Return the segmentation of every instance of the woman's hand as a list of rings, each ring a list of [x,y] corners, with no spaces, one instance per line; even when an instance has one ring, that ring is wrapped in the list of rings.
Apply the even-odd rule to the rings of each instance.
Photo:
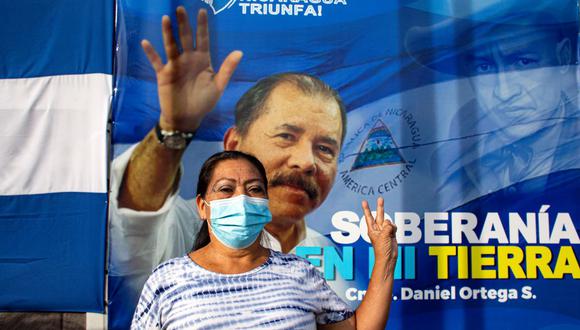
[[[368,234],[374,250],[376,267],[377,265],[386,267],[387,272],[387,276],[393,276],[398,254],[398,247],[396,238],[397,226],[384,218],[384,201],[382,197],[378,197],[377,204],[376,219],[372,214],[367,201],[363,199],[362,206],[368,228]]]
[[[354,317],[341,322],[336,323],[318,328],[331,329],[385,329],[387,322],[391,304],[394,284],[394,273],[398,252],[398,248],[396,238],[397,227],[392,223],[384,218],[384,200],[380,196],[377,201],[377,210],[374,218],[366,200],[362,202],[362,206],[368,228],[368,234],[374,249],[375,261],[366,293],[359,307],[356,309]]]
[[[182,49],[181,53],[172,31],[170,17],[164,16],[162,20],[162,32],[165,51],[167,58],[167,63],[163,64],[162,60],[149,41],[143,40],[141,44],[156,74],[161,111],[160,122],[161,128],[165,130],[178,130],[184,132],[193,132],[198,128],[202,120],[215,106],[222,94],[242,57],[242,53],[238,51],[231,52],[226,58],[217,73],[213,69],[210,58],[209,45],[208,18],[206,10],[200,10],[197,19],[197,27],[194,44],[193,34],[185,8],[180,6],[176,10],[179,32],[179,39]]]

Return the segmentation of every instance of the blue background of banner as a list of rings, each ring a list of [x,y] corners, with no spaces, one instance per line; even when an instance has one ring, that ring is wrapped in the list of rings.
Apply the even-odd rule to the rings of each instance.
[[[505,220],[509,212],[538,212],[543,204],[551,205],[552,222],[557,212],[568,212],[578,229],[579,166],[578,111],[575,55],[563,79],[569,84],[562,88],[562,117],[539,117],[543,129],[506,143],[526,143],[532,146],[553,130],[561,131],[560,139],[552,139],[548,166],[528,164],[538,170],[491,186],[494,178],[480,174],[481,187],[470,187],[469,173],[457,178],[459,171],[470,171],[469,166],[489,156],[484,153],[467,160],[462,158],[485,143],[496,144],[502,128],[485,121],[467,120],[461,116],[486,117],[487,113],[478,105],[477,78],[493,77],[499,79],[509,72],[525,75],[529,72],[548,72],[554,64],[539,63],[533,68],[465,72],[458,60],[473,50],[493,43],[500,44],[515,37],[494,35],[494,31],[513,23],[512,31],[533,27],[549,30],[559,29],[572,33],[572,52],[577,51],[578,9],[575,1],[558,2],[538,1],[532,7],[525,1],[372,1],[363,4],[350,1],[346,4],[323,5],[323,17],[255,15],[242,15],[242,0],[214,15],[209,11],[212,62],[216,67],[230,51],[237,49],[244,51],[243,60],[218,105],[205,119],[196,136],[198,140],[220,142],[227,128],[233,124],[233,109],[240,96],[259,79],[278,72],[295,71],[316,75],[336,89],[346,103],[348,113],[348,130],[338,166],[339,172],[332,191],[324,204],[308,217],[308,225],[329,237],[334,228],[330,220],[337,211],[350,210],[363,217],[359,206],[362,199],[374,200],[381,193],[363,194],[347,187],[347,182],[339,173],[344,172],[361,186],[391,181],[400,170],[394,166],[383,166],[354,171],[351,167],[371,126],[381,119],[403,158],[416,164],[409,175],[385,193],[387,213],[414,212],[422,217],[424,212],[472,212],[479,220],[478,231],[488,212],[499,212]],[[537,299],[504,302],[476,300],[436,301],[395,301],[392,307],[389,327],[395,329],[570,329],[580,327],[580,283],[569,275],[561,280],[532,279],[526,280],[438,280],[435,259],[428,255],[428,246],[422,242],[416,244],[416,279],[396,281],[395,294],[404,286],[420,289],[455,286],[521,289],[525,285],[533,286]],[[116,81],[114,142],[120,145],[139,141],[157,122],[159,111],[154,74],[139,44],[144,37],[161,50],[160,19],[164,13],[173,16],[176,5],[184,5],[191,17],[200,8],[209,8],[201,1],[175,1],[162,4],[126,0],[119,2],[119,21]],[[367,281],[367,244],[361,239],[352,245],[355,249],[356,277],[351,286],[365,290]],[[195,178],[199,163],[194,150],[186,159],[185,178]],[[112,278],[111,301],[127,299],[121,292],[123,278]],[[110,324],[120,325],[128,321],[129,312],[112,308]],[[192,198],[195,182],[182,179],[181,195]],[[534,126],[533,121],[521,121],[501,125],[522,125],[522,131]],[[532,94],[540,89],[524,79],[520,84]],[[386,113],[386,109],[403,109],[403,114]],[[217,144],[208,144],[208,149],[215,150]],[[522,12],[534,19],[522,19]],[[502,245],[491,239],[490,246]],[[449,267],[450,274],[456,274],[456,269]],[[414,127],[421,136],[415,138]],[[558,245],[549,245],[556,252]],[[479,65],[476,70],[489,68]]]

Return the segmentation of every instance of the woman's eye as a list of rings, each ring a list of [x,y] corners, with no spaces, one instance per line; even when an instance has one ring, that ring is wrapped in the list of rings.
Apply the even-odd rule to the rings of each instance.
[[[252,194],[260,194],[264,193],[264,188],[257,186],[253,187],[250,187],[249,192]]]
[[[218,192],[227,193],[232,193],[234,191],[233,188],[232,188],[228,186],[223,186],[225,187],[220,187],[218,190]]]

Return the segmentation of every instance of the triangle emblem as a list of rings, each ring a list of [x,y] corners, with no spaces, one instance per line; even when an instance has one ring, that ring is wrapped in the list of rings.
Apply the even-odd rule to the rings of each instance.
[[[406,163],[396,143],[393,138],[391,133],[387,126],[379,119],[374,126],[369,132],[365,140],[362,144],[355,160],[350,171],[379,166]]]

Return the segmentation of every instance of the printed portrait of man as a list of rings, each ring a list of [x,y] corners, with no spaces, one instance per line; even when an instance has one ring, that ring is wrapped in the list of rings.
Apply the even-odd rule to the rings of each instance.
[[[529,11],[515,10],[508,8],[489,15],[485,21],[462,19],[450,19],[428,28],[416,28],[408,33],[408,47],[415,58],[432,69],[456,74],[458,79],[467,80],[475,97],[459,109],[451,119],[450,130],[454,141],[442,141],[435,157],[444,165],[433,174],[441,177],[438,193],[445,208],[461,205],[461,201],[467,201],[510,186],[519,182],[578,166],[580,157],[577,151],[580,143],[577,136],[580,115],[577,102],[578,86],[576,80],[576,47],[578,30],[575,21],[564,22],[548,10]],[[420,50],[416,47],[422,42],[427,42],[428,34],[446,34],[453,36],[447,45],[439,44],[434,49]],[[516,193],[513,187],[510,192]]]

